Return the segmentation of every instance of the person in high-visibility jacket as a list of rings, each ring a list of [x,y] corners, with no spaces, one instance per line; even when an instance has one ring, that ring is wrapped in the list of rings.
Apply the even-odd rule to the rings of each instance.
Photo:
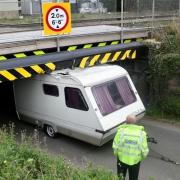
[[[116,134],[113,141],[113,147],[114,153],[117,157],[117,172],[118,176],[123,176],[125,180],[125,177],[128,169],[129,175],[129,180],[138,180],[139,171],[140,167],[140,162],[148,155],[149,151],[147,140],[147,135],[145,131],[143,126],[138,125],[134,124],[137,122],[137,118],[133,115],[128,115],[126,119],[126,124],[123,124],[119,126]]]

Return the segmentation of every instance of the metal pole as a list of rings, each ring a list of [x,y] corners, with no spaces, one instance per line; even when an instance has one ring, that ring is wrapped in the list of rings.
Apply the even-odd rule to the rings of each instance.
[[[40,17],[39,15],[40,19],[40,26],[43,26],[43,13],[42,4],[42,0],[39,0],[40,10]]]
[[[100,5],[99,7],[100,3],[99,5],[99,0],[98,1],[98,11],[100,14]]]
[[[179,1],[179,18],[180,16],[180,0]]]
[[[60,52],[60,35],[58,33],[56,41],[57,45],[57,52]],[[62,0],[57,0],[57,3],[60,3],[61,1]],[[62,1],[65,2],[67,1]]]
[[[152,5],[152,30],[154,27],[154,22],[155,8],[155,0],[153,0]]]
[[[77,0],[76,1],[76,9],[75,13],[78,13],[78,4]]]
[[[30,8],[30,14],[32,17],[33,13],[32,2],[32,0],[28,3],[31,3],[29,4]]]
[[[124,4],[124,0],[121,0],[121,43],[123,43],[123,25],[124,21],[123,23],[124,19],[124,11],[123,13],[124,9],[124,6],[123,8]]]
[[[57,35],[57,52],[60,52],[60,35]]]
[[[42,12],[42,0],[39,1],[40,5],[40,15],[44,14]]]
[[[22,10],[21,12],[22,8],[22,4],[21,0],[18,0],[18,5],[19,11],[18,9],[19,14],[19,18],[23,17],[22,16]]]
[[[139,12],[140,8],[139,10],[140,6],[140,0],[137,0],[137,15],[139,18]]]

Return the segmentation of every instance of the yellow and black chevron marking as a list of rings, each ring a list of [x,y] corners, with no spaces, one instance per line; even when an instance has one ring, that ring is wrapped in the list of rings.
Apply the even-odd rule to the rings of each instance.
[[[22,58],[35,55],[42,55],[50,53],[57,52],[57,48],[49,48],[51,49],[46,49],[34,51],[23,52],[21,53],[14,54],[0,55],[0,61],[7,60],[18,57],[18,58]],[[121,42],[119,41],[109,41],[105,42],[93,43],[87,44],[83,44],[70,46],[62,47],[59,49],[62,51],[72,51],[80,49],[87,49],[95,47],[102,47],[110,45],[114,45],[121,44]],[[124,43],[128,43],[136,41],[136,42],[140,42],[144,39],[142,38],[139,38],[135,39],[128,39],[124,40]],[[51,66],[50,69],[54,67],[52,66]]]
[[[17,79],[33,77],[31,76],[39,74],[45,74],[43,73],[55,70],[56,67],[55,64],[48,62],[50,63],[48,63],[41,65],[32,65],[28,67],[18,67],[14,69],[6,70],[4,70],[0,71],[0,81],[8,81],[6,80],[12,81]],[[24,53],[16,53],[18,54],[13,54],[14,57],[12,58],[24,58],[28,56]],[[40,50],[41,51],[33,51],[33,55],[42,55],[46,54],[44,52]],[[0,60],[7,60],[6,56],[0,56]]]
[[[93,66],[98,63],[103,64],[108,62],[112,62],[120,60],[131,59],[135,59],[136,57],[136,51],[128,50],[123,54],[121,51],[117,52],[113,55],[112,53],[108,53],[103,56],[99,54],[92,57],[84,57],[81,62],[79,66],[80,68],[84,68],[89,66]],[[82,46],[81,48],[86,48],[99,47],[103,47],[109,45],[116,45],[122,43],[119,41],[113,41],[111,42],[102,42],[94,44],[87,44]],[[136,39],[130,39],[124,40],[124,43],[131,43],[133,41],[142,42],[143,40],[143,38],[138,38]],[[79,49],[79,48],[78,44],[77,46],[72,46],[68,47],[67,51],[73,51]]]
[[[0,73],[0,82],[5,81],[13,81],[17,79],[28,78],[34,76],[32,75],[40,74],[44,74],[45,72],[54,71],[56,68],[56,63],[49,62],[49,63],[38,65],[33,65],[26,67],[18,67],[13,69],[7,70],[1,70]],[[85,57],[79,60],[78,67],[82,68],[94,66],[97,64],[104,64],[106,63],[120,61],[120,60],[123,61],[127,59],[135,59],[136,57],[136,50],[128,50],[124,51],[119,51],[111,53],[99,54],[87,57]],[[18,58],[21,58],[26,57],[24,53],[19,53],[21,54],[16,54],[14,55]],[[40,55],[45,54],[41,51],[37,51],[36,50],[35,55]],[[59,66],[58,64],[58,69],[61,69],[60,64]]]
[[[122,61],[123,61],[127,59],[136,59],[136,57],[137,51],[135,50],[126,50],[125,52],[121,51],[111,53],[99,54],[92,56],[88,57],[84,57],[80,62],[79,67],[82,68],[89,67],[93,66],[97,64],[103,64],[111,62]]]
[[[37,65],[36,63],[30,66],[24,67],[17,67],[13,69],[5,70],[0,70],[0,82],[7,81],[13,81],[17,79],[28,78],[38,74],[44,74],[44,73],[53,71],[57,69],[62,69],[61,65],[60,65],[57,63],[53,63],[53,59],[49,59],[48,63]],[[137,54],[137,50],[127,50],[125,51],[121,51],[110,53],[101,54],[97,54],[92,56],[83,57],[83,58],[78,60],[78,64],[76,65],[82,68],[89,67],[93,66],[97,64],[104,64],[108,62],[112,62],[119,61],[119,60],[123,61],[127,59],[135,59]],[[0,55],[0,62],[3,61],[10,60],[13,58],[25,58],[31,56],[35,56],[33,55],[39,56],[50,53],[57,52],[57,48],[51,48],[53,49],[48,49],[33,51],[18,53],[14,54]],[[104,47],[110,45],[116,45],[120,44],[120,41],[112,41],[108,42],[103,42],[80,45],[75,46],[63,47],[62,46],[61,51],[74,51],[80,49],[89,49],[95,47]],[[142,39],[141,37],[140,39],[136,39],[124,40],[124,43],[129,43],[133,41],[141,41]]]
[[[121,43],[121,41],[110,41],[106,42],[102,42],[89,44],[81,45],[76,45],[68,47],[61,48],[63,49],[61,50],[73,51],[79,49],[86,48],[99,47],[103,47],[109,45],[116,45]],[[143,38],[137,38],[133,39],[126,39],[125,38],[124,43],[139,42],[142,42],[143,40]]]
[[[111,42],[106,42],[92,43],[80,45],[76,45],[67,47],[62,47],[61,50],[64,51],[72,51],[80,49],[87,49],[95,47],[103,47],[109,45],[113,45],[120,44],[120,41],[109,41]]]

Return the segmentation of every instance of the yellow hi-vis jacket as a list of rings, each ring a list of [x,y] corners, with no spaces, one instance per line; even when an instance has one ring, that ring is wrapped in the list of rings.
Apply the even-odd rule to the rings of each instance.
[[[147,139],[147,135],[145,131],[143,126],[141,126],[133,124],[122,124],[124,125],[120,125],[114,139],[113,143],[113,147],[114,153],[119,159],[122,162],[129,165],[133,165],[136,164],[142,160],[146,157],[149,151],[148,146]]]

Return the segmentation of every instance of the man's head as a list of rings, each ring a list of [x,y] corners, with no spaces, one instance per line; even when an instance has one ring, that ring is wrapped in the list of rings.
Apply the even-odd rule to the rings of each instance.
[[[137,120],[136,116],[132,115],[128,115],[126,118],[126,122],[129,124],[134,124],[138,121]]]

